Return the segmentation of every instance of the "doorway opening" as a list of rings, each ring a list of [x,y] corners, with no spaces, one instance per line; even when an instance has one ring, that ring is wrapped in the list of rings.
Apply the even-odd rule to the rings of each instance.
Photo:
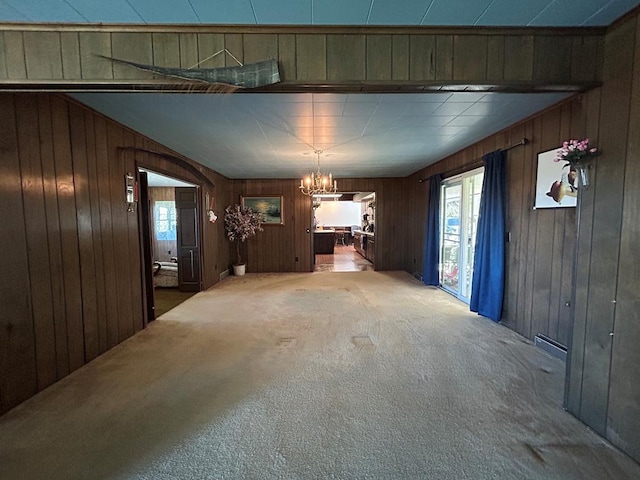
[[[200,290],[200,283],[199,224],[198,185],[143,168],[139,168],[141,235],[144,263],[147,319],[151,321],[183,302]]]
[[[441,233],[440,244],[440,284],[442,288],[466,303],[470,301],[478,217],[484,172],[484,167],[444,180],[442,184],[440,229]]]
[[[344,272],[374,270],[375,248],[375,192],[345,192],[334,195],[328,196],[314,196],[313,201],[313,218],[314,232],[313,237],[314,271]]]

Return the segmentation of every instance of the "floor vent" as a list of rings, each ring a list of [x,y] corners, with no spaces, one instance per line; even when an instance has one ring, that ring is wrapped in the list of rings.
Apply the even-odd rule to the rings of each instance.
[[[558,358],[566,362],[567,352],[566,347],[555,341],[543,335],[540,334],[535,336],[534,342],[536,346],[537,346],[553,356]]]
[[[227,269],[222,272],[221,272],[219,276],[219,280],[221,281],[225,278],[229,276],[230,272],[229,273],[229,269]]]

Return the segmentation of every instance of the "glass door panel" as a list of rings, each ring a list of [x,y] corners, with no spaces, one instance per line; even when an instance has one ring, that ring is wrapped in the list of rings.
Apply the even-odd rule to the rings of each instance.
[[[461,242],[460,231],[461,196],[462,190],[462,184],[458,182],[456,183],[448,183],[443,185],[442,206],[443,217],[441,247],[441,259],[440,282],[443,287],[455,294],[458,294],[460,251]]]
[[[470,299],[478,215],[483,177],[483,168],[444,181],[442,187],[440,270],[440,283],[443,288],[468,303]]]

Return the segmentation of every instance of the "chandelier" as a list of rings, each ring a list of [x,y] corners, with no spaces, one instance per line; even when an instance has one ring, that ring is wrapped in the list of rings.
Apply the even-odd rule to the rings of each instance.
[[[302,194],[310,196],[328,194],[335,194],[337,191],[337,181],[333,180],[331,172],[327,175],[322,174],[320,170],[320,155],[324,152],[321,150],[314,150],[314,152],[317,156],[318,169],[316,173],[312,173],[307,177],[301,180],[299,188]]]

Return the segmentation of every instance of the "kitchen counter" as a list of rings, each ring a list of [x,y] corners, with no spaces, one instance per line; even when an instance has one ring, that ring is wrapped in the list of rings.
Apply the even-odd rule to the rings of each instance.
[[[314,254],[334,254],[335,236],[335,230],[331,229],[324,229],[320,230],[314,230]]]
[[[372,237],[376,235],[375,234],[374,232],[369,232],[358,230],[356,230],[353,232],[355,236],[355,234],[359,234]]]

